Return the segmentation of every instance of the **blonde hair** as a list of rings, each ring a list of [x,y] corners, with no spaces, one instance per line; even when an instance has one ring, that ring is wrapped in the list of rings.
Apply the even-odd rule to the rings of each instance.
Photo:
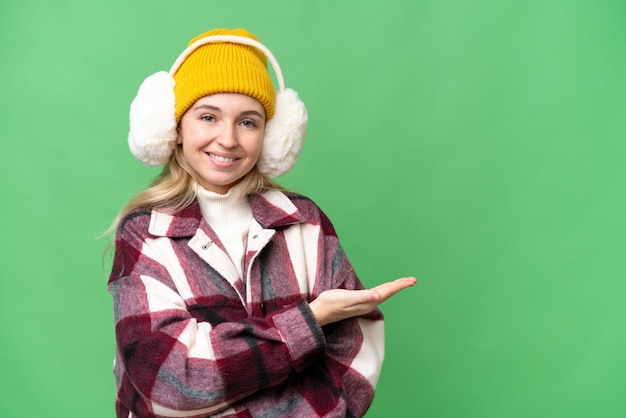
[[[158,210],[170,214],[176,214],[191,204],[196,199],[196,191],[198,186],[197,175],[185,159],[182,150],[182,145],[178,144],[175,148],[169,161],[163,168],[162,172],[156,178],[149,187],[136,194],[120,211],[104,235],[109,235],[115,233],[121,220],[129,213],[136,209]],[[249,195],[266,191],[271,189],[284,191],[285,189],[280,185],[261,173],[256,165],[244,177],[241,181],[244,185],[245,194]]]

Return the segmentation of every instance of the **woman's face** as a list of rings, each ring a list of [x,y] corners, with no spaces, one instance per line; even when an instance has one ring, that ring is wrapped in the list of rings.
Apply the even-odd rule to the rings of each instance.
[[[223,195],[233,186],[243,179],[246,174],[253,168],[259,158],[265,127],[265,110],[261,103],[247,95],[230,93],[220,93],[203,97],[194,103],[180,119],[177,143],[182,145],[184,157],[193,170],[197,173],[200,184],[206,189]]]

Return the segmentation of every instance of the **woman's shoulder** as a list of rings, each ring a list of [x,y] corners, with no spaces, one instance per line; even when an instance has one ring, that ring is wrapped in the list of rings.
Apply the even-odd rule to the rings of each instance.
[[[123,215],[119,220],[116,232],[117,239],[128,239],[132,236],[144,236],[148,234],[148,232],[152,215],[152,210],[145,208],[137,208],[131,210]]]
[[[149,208],[136,208],[129,211],[121,218],[121,222],[127,222],[132,221],[137,219],[141,220],[142,219],[149,219],[152,214],[153,210]]]
[[[331,220],[320,206],[311,198],[302,194],[294,192],[283,192],[305,218],[307,223],[317,224],[321,226],[325,234],[330,235],[336,235],[336,232]]]
[[[283,191],[276,192],[282,197],[289,202],[288,204],[292,205],[298,210],[304,214],[309,214],[324,213],[320,207],[314,200],[307,196],[296,192],[283,190]],[[274,198],[269,200],[275,200]]]
[[[320,216],[322,212],[318,205],[310,198],[301,194],[290,191],[275,189],[271,189],[259,194],[251,195],[251,205],[254,215],[260,215],[263,219],[262,224],[271,225],[276,221],[280,221],[289,218],[298,219],[299,222],[306,222],[313,221]]]
[[[118,234],[130,234],[144,236],[169,236],[173,237],[193,235],[198,227],[202,215],[197,200],[186,207],[177,211],[158,208],[137,208],[130,211],[121,218],[118,229]]]
[[[316,207],[320,207],[309,197],[299,193],[291,191],[283,191],[284,194],[295,204],[308,205]]]

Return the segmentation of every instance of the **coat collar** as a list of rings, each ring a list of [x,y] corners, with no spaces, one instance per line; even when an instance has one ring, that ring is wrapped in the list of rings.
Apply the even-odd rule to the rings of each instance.
[[[263,228],[276,228],[292,224],[305,222],[305,218],[292,201],[285,193],[277,190],[270,190],[260,194],[254,194],[249,197],[253,216]],[[199,203],[196,198],[188,207],[173,215],[153,210],[151,216],[149,231],[152,235],[176,238],[181,237],[194,236],[203,219]]]

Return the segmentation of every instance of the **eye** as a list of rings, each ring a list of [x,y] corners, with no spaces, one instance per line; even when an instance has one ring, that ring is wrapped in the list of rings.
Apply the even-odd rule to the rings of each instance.
[[[250,119],[245,119],[240,122],[242,126],[246,127],[247,128],[253,128],[257,127],[257,124],[254,120]]]
[[[200,119],[206,122],[213,122],[215,121],[215,117],[212,115],[208,114],[204,114],[200,116]]]

